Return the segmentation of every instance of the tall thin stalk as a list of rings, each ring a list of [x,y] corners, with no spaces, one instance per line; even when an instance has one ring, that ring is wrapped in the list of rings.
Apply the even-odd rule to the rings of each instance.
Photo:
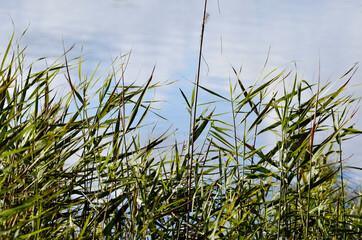
[[[206,15],[207,4],[207,0],[205,0],[204,5],[202,23],[199,51],[198,60],[198,64],[196,82],[195,99],[193,108],[194,108],[192,125],[191,140],[191,150],[190,157],[189,170],[188,191],[188,201],[190,201],[192,197],[191,194],[192,180],[193,168],[193,164],[195,136],[196,119],[198,100],[199,85],[200,79],[201,63],[203,47],[204,33],[205,26],[207,14]],[[190,202],[187,206],[188,211],[187,218],[186,234],[187,240],[189,237],[190,215],[191,210],[192,211],[191,207],[191,203]]]

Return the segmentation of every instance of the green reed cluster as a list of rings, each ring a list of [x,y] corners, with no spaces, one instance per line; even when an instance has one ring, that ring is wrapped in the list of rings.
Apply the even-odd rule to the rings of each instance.
[[[344,93],[356,68],[355,64],[336,81],[323,84],[311,84],[292,71],[276,69],[266,75],[262,71],[255,84],[248,86],[239,77],[239,73],[234,69],[235,76],[230,82],[230,96],[226,97],[197,83],[189,96],[181,90],[189,115],[185,114],[185,120],[190,122],[190,137],[181,142],[172,132],[160,133],[156,131],[146,139],[144,132],[153,127],[143,123],[149,116],[162,118],[152,106],[154,100],[146,92],[163,86],[153,80],[153,72],[142,86],[126,83],[124,76],[127,60],[124,56],[114,62],[105,74],[94,74],[87,77],[81,72],[82,58],[67,61],[67,52],[51,65],[45,65],[41,71],[33,71],[34,64],[25,65],[25,50],[16,45],[13,51],[13,36],[5,51],[1,51],[0,84],[0,239],[360,239],[362,235],[361,192],[350,188],[346,180],[345,156],[342,150],[344,140],[361,133],[349,122],[355,113],[356,99]],[[52,87],[55,80],[65,82],[70,92],[60,97]],[[219,102],[200,103],[195,96],[197,90],[203,91]],[[220,102],[225,106],[230,106],[230,113],[216,114]],[[201,113],[194,112],[196,105]],[[328,91],[333,84],[334,90]]]

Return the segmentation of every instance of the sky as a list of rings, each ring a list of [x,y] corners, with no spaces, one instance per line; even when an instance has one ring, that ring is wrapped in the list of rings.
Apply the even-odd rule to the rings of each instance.
[[[187,0],[183,1],[167,0],[107,0],[103,1],[91,0],[65,0],[61,1],[49,0],[1,1],[0,8],[0,52],[4,50],[14,28],[16,37],[21,36],[22,32],[27,30],[20,43],[27,46],[27,58],[30,63],[39,58],[57,56],[74,44],[75,46],[69,57],[75,57],[82,55],[86,62],[83,66],[83,75],[90,75],[101,61],[100,69],[105,69],[113,59],[122,54],[131,53],[126,75],[126,81],[146,81],[156,65],[154,79],[161,82],[176,82],[157,91],[155,97],[166,102],[160,105],[170,121],[163,125],[166,129],[172,122],[183,137],[188,132],[187,123],[179,121],[188,115],[178,88],[182,88],[189,94],[196,75],[203,5],[203,1]],[[230,65],[238,69],[242,66],[241,79],[246,83],[252,84],[258,76],[271,49],[265,73],[274,69],[293,69],[297,66],[298,74],[310,82],[317,83],[319,73],[322,81],[337,79],[352,64],[362,60],[362,29],[359,25],[362,21],[362,4],[357,0],[321,0],[317,1],[257,0],[209,0],[207,11],[209,16],[205,26],[205,34],[203,54],[204,59],[201,71],[201,84],[228,96],[229,80],[235,80]],[[362,151],[359,147],[362,138],[358,137],[345,146],[347,153],[354,154],[352,161],[358,164]],[[350,85],[356,85],[362,82],[362,71],[358,71],[352,80]],[[361,97],[362,89],[360,85],[349,90],[357,97]],[[357,126],[362,129],[362,112],[356,115]],[[60,87],[66,83],[59,81]]]

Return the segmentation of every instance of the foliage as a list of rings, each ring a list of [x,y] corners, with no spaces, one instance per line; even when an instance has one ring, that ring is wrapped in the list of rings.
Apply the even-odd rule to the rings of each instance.
[[[230,239],[357,239],[361,238],[361,193],[349,189],[344,179],[344,162],[341,145],[347,138],[360,133],[349,121],[354,116],[353,105],[356,99],[342,95],[357,65],[352,66],[338,81],[345,81],[335,91],[329,92],[332,83],[312,85],[304,80],[300,81],[297,73],[275,70],[262,76],[255,84],[245,87],[235,68],[235,84],[230,84],[230,98],[225,97],[203,86],[195,85],[191,97],[181,90],[190,116],[190,137],[181,144],[174,138],[174,144],[165,148],[165,140],[173,135],[165,133],[144,140],[143,123],[150,113],[159,117],[152,107],[153,100],[148,100],[147,91],[160,87],[160,83],[153,83],[153,72],[144,85],[125,84],[124,73],[126,62],[114,62],[108,74],[97,77],[96,71],[88,80],[81,72],[82,59],[68,62],[66,53],[53,64],[37,72],[33,72],[33,64],[25,67],[25,49],[18,48],[11,54],[12,37],[8,47],[2,54],[0,88],[0,233],[3,239]],[[204,107],[195,97],[195,91],[199,88],[230,107],[231,111],[223,115],[216,114],[212,102],[196,117],[195,106]],[[69,85],[70,93],[59,98],[51,86],[53,80],[63,78]],[[72,79],[71,70],[79,69],[79,85]]]

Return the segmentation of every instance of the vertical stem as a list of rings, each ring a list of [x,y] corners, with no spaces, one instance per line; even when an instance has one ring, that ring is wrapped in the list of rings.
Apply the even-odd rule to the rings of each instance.
[[[338,193],[337,208],[337,220],[335,232],[334,238],[335,240],[337,239],[337,235],[339,222],[339,205],[340,197],[340,193]]]
[[[188,187],[188,200],[189,202],[187,206],[188,213],[187,217],[186,234],[186,239],[189,239],[189,225],[191,206],[191,187],[192,183],[191,179],[192,179],[193,162],[194,144],[194,137],[196,121],[197,108],[198,98],[199,83],[200,75],[201,63],[204,34],[205,23],[206,19],[206,14],[207,0],[205,0],[204,3],[204,8],[201,33],[200,39],[200,43],[198,61],[198,65],[196,81],[195,99],[194,104],[194,109],[192,126],[192,130],[191,135],[192,133],[191,142],[190,164],[189,178]]]
[[[281,232],[282,216],[284,219],[284,214],[285,210],[284,208],[282,209],[281,203],[282,199],[284,196],[284,168],[283,164],[284,160],[284,151],[285,137],[286,133],[284,127],[282,127],[282,144],[281,149],[279,152],[279,156],[280,166],[281,176],[279,192],[279,199],[278,208],[279,212],[278,223],[278,228],[277,239],[280,239]]]
[[[316,121],[317,114],[318,110],[319,97],[320,91],[320,61],[319,63],[319,70],[318,83],[318,87],[316,96],[316,100],[315,107],[314,116],[311,133],[310,150],[310,156],[309,177],[308,190],[307,207],[306,226],[304,239],[307,239],[308,235],[309,221],[310,201],[311,193],[311,188],[312,168],[313,150],[314,138],[315,132],[317,128],[318,124]]]
[[[341,207],[342,213],[343,225],[343,229],[346,230],[345,210],[345,201],[344,196],[345,198],[344,185],[344,181],[342,165],[342,150],[341,145],[342,143],[341,136],[338,135],[337,137],[339,146],[339,157],[341,181],[342,200],[342,209]],[[346,239],[346,235],[345,230],[343,234],[343,239]],[[339,219],[337,217],[337,226],[338,224]],[[338,198],[338,204],[337,204],[339,207],[339,200]]]
[[[231,90],[231,106],[232,110],[233,124],[234,140],[235,154],[235,159],[237,166],[237,170],[238,182],[240,182],[239,162],[238,153],[238,145],[237,134],[236,117],[234,105],[233,92],[233,90]]]

